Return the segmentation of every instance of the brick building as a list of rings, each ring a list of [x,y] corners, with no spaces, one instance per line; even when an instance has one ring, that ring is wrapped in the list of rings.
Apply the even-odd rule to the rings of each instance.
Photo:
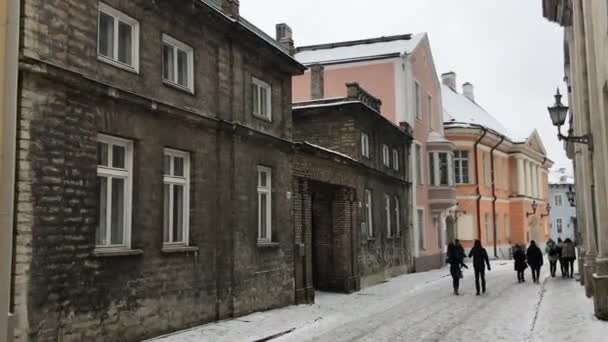
[[[462,84],[462,94],[457,90],[455,73],[450,72],[442,75],[443,108],[445,115],[444,125],[447,138],[454,143],[454,174],[457,191],[459,217],[454,231],[449,233],[463,241],[465,247],[472,247],[473,240],[480,239],[487,249],[490,255],[500,258],[510,258],[511,246],[516,243],[526,244],[533,240],[543,245],[549,237],[549,222],[547,208],[549,201],[548,170],[554,163],[547,158],[547,154],[539,135],[535,130],[527,137],[517,137],[512,134],[494,117],[483,108],[475,98],[473,85],[469,83]]]
[[[294,105],[294,139],[297,143],[294,164],[294,216],[296,244],[300,246],[301,253],[296,257],[296,290],[298,301],[310,301],[315,289],[351,292],[413,270],[413,233],[409,225],[410,215],[409,149],[413,140],[408,128],[396,126],[380,114],[380,102],[355,83],[348,84],[345,98],[323,99],[323,86],[314,81],[316,99]],[[314,79],[322,80],[323,67],[313,66]]]
[[[294,303],[294,253],[290,195],[292,180],[290,157],[292,153],[291,78],[305,69],[289,55],[289,51],[239,16],[237,0],[209,1],[22,0],[18,123],[14,271],[11,306],[17,316],[16,335],[17,341],[134,341],[212,321]]]

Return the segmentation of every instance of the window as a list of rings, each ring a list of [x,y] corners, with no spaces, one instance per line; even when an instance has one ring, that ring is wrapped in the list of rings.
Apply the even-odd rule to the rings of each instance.
[[[418,144],[415,145],[416,161],[416,170],[417,184],[419,185],[423,185],[423,181],[422,177],[423,173],[422,156],[421,146]]]
[[[469,184],[469,151],[454,151],[454,162],[455,180],[457,184]]]
[[[441,186],[449,186],[450,184],[449,167],[449,157],[448,153],[438,153],[439,165],[439,181]]]
[[[104,135],[98,135],[97,150],[97,173],[99,208],[98,224],[96,234],[96,248],[130,248],[131,224],[131,197],[132,175],[132,142],[126,140]]]
[[[271,232],[272,222],[272,201],[271,194],[272,186],[271,188],[272,172],[269,167],[258,166],[257,171],[258,187],[257,185],[258,205],[258,243],[270,243],[272,240]]]
[[[104,4],[100,3],[98,10],[98,55],[99,59],[119,67],[138,72],[139,64],[138,58],[139,44],[139,22],[120,12],[111,8]]]
[[[439,186],[448,186],[452,185],[452,177],[450,167],[450,154],[446,152],[435,152],[433,153],[429,153],[429,167],[430,185]]]
[[[417,209],[417,220],[418,240],[418,246],[420,250],[424,250],[425,249],[424,228],[424,210],[422,209]]]
[[[397,171],[399,170],[399,153],[397,149],[393,149],[392,151],[393,159],[393,169]]]
[[[490,216],[487,212],[485,215],[485,222],[486,238],[486,242],[490,242],[493,241],[493,236],[491,224]]]
[[[508,215],[505,215],[504,217],[504,221],[505,239],[508,241],[510,241],[510,224]]]
[[[263,118],[267,120],[272,120],[272,105],[271,101],[272,97],[272,90],[270,85],[253,77],[252,81],[253,105],[253,115]]]
[[[193,81],[194,77],[193,66],[194,53],[192,48],[168,36],[163,34],[162,41],[162,58],[163,80],[168,83],[193,92]]]
[[[561,195],[555,195],[554,198],[554,202],[556,207],[562,207],[563,205],[562,199],[563,201],[563,199]]]
[[[362,133],[361,136],[361,152],[362,156],[368,158],[370,157],[369,148],[369,137],[366,133]]]
[[[372,199],[372,194],[371,190],[366,189],[365,192],[365,217],[368,237],[373,237],[374,235],[373,222],[373,216]]]
[[[434,153],[430,153],[428,154],[429,168],[429,184],[432,186],[436,184],[435,169],[435,155]]]
[[[390,167],[390,151],[388,146],[387,145],[383,145],[382,147],[383,153],[383,162],[384,166],[389,167]]]
[[[190,195],[189,191],[190,179],[190,158],[189,153],[165,148],[163,162],[163,215],[164,219],[163,226],[163,240],[164,244],[169,244],[188,245],[189,237],[189,201]]]
[[[433,108],[432,103],[432,97],[429,95],[427,95],[427,108],[428,122],[429,130],[432,130],[432,112]]]
[[[391,237],[393,236],[391,224],[391,215],[392,217],[391,208],[391,197],[387,194],[384,195],[385,203],[385,207],[386,227],[387,237]]]
[[[421,101],[421,93],[420,86],[418,82],[415,82],[415,109],[416,117],[417,119],[421,119],[422,114]]]
[[[558,234],[562,234],[563,230],[563,219],[561,218],[557,218],[556,221],[556,226],[557,232]]]
[[[395,222],[395,226],[394,235],[396,236],[400,236],[401,232],[400,225],[400,208],[399,197],[395,195],[394,200],[394,206]]]

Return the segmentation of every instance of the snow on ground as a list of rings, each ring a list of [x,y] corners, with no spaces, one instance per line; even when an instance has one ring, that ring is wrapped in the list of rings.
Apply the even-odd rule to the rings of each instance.
[[[155,342],[252,341],[274,336],[276,341],[448,341],[538,341],[567,342],[571,341],[600,342],[608,335],[608,322],[601,322],[594,318],[592,302],[584,296],[583,288],[573,279],[549,278],[544,271],[542,284],[533,284],[530,279],[524,284],[518,284],[510,261],[494,261],[492,271],[487,273],[488,293],[479,297],[475,296],[472,271],[466,271],[461,287],[462,296],[454,296],[451,291],[451,278],[447,269],[407,275],[395,278],[388,282],[348,295],[317,292],[316,304],[295,306],[251,315],[232,320],[211,324],[153,340]]]

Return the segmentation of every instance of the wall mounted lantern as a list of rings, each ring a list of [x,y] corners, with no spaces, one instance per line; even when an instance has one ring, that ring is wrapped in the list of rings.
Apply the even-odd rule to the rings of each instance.
[[[532,205],[531,206],[533,210],[532,212],[528,212],[526,213],[526,217],[528,217],[536,214],[536,212],[538,208],[538,203],[537,205],[536,201],[533,201]]]
[[[563,105],[561,100],[562,98],[558,87],[555,97],[555,103],[552,107],[548,107],[548,109],[553,125],[558,128],[558,138],[560,141],[564,141],[583,144],[588,145],[591,150],[592,148],[592,137],[589,133],[582,136],[573,136],[568,133],[568,136],[564,136],[561,132],[561,128],[565,123],[569,108],[568,106]]]
[[[576,207],[576,204],[575,193],[572,187],[573,186],[569,186],[568,190],[566,193],[568,200],[569,203],[571,207]]]

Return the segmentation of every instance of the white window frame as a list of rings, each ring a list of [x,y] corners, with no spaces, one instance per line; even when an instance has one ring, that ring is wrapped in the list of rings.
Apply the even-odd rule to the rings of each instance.
[[[168,156],[171,158],[170,164],[170,168],[172,175],[174,172],[174,161],[176,157],[184,159],[184,177],[164,174],[164,168],[163,171],[163,192],[164,190],[164,185],[170,185],[170,191],[171,195],[169,197],[170,201],[169,208],[169,227],[164,227],[163,223],[163,229],[168,228],[169,237],[169,241],[164,241],[164,231],[163,232],[163,245],[168,247],[173,246],[189,246],[189,234],[190,228],[189,224],[190,204],[190,153],[173,149],[165,148],[163,152],[163,162],[165,157]],[[173,208],[173,200],[174,202],[173,189],[173,185],[180,185],[184,187],[183,196],[183,215],[182,219],[183,225],[183,241],[174,241],[173,234],[173,219],[174,215]]]
[[[272,242],[272,169],[268,167],[258,165],[256,174],[257,192],[257,211],[258,215],[257,234],[257,240],[259,244],[266,244]],[[266,230],[266,237],[262,239],[262,220],[261,195],[265,193],[267,197],[266,214],[267,221]],[[261,186],[260,181],[260,172],[266,172],[266,186]]]
[[[97,38],[97,58],[99,60],[112,65],[135,73],[139,73],[139,48],[140,26],[139,22],[131,17],[101,2],[98,3]],[[101,54],[99,41],[100,39],[100,20],[102,11],[105,14],[114,18],[114,26],[113,51],[114,56],[106,56]],[[128,64],[118,61],[118,50],[119,42],[118,38],[119,32],[118,27],[118,21],[128,25],[132,27],[131,34],[131,54],[132,64]]]
[[[400,207],[399,196],[394,196],[394,200],[395,206],[394,204],[395,222],[395,230],[394,234],[395,236],[399,236],[401,235],[400,228]]]
[[[447,152],[428,152],[429,164],[429,177],[430,175],[429,185],[433,186],[442,187],[448,187],[453,185],[453,176],[452,157],[451,153]],[[440,160],[439,156],[445,154],[446,156],[446,171],[447,183],[442,185],[441,181],[441,173]]]
[[[362,156],[369,159],[370,158],[369,139],[369,135],[366,133],[362,132],[361,135],[361,152]]]
[[[161,76],[164,83],[187,91],[194,94],[194,49],[188,45],[166,34],[162,34],[162,40],[163,50],[161,53],[162,74]],[[178,50],[185,52],[187,56],[187,73],[188,81],[187,85],[182,85],[177,82],[178,74]],[[172,49],[174,63],[173,68],[173,75],[175,79],[171,80],[166,78],[164,72],[166,66],[166,62],[164,59],[164,45],[169,45]]]
[[[366,215],[365,217],[366,221],[365,223],[367,228],[367,232],[368,238],[373,238],[374,236],[373,217],[373,197],[372,190],[368,189],[365,189],[365,205]]]
[[[383,155],[383,165],[386,167],[390,167],[390,151],[389,147],[385,144],[384,143],[382,147]]]
[[[554,195],[554,201],[555,207],[562,207],[563,205],[563,198],[561,194],[558,194]],[[559,202],[558,204],[558,200],[559,198]]]
[[[132,194],[133,170],[133,142],[129,140],[103,134],[97,134],[97,143],[103,143],[108,145],[108,166],[97,165],[97,176],[106,178],[108,179],[106,201],[107,199],[106,210],[106,232],[107,236],[106,240],[108,243],[104,245],[98,245],[95,240],[95,250],[122,250],[131,248]],[[124,243],[119,245],[111,245],[111,213],[112,209],[111,182],[112,178],[119,178],[125,181],[124,195],[123,226],[123,239]],[[113,155],[112,146],[119,146],[125,148],[125,169],[118,169],[111,166]]]
[[[386,225],[386,229],[387,237],[392,237],[391,220],[392,213],[391,212],[391,197],[387,194],[384,195],[385,205],[385,211]]]
[[[398,149],[394,148],[393,150],[392,148],[393,165],[393,169],[396,171],[398,171],[400,167],[399,157],[399,153]]]
[[[269,121],[272,121],[272,86],[268,83],[252,76],[252,85],[259,88],[257,92],[258,98],[257,105],[258,103],[257,109],[255,105],[255,101],[252,101],[252,112],[253,116]],[[266,99],[264,99],[267,103],[267,113],[261,113],[262,103],[262,95],[259,89],[264,88],[266,91]],[[252,100],[255,95],[252,90]]]
[[[469,156],[470,154],[468,150],[458,150],[454,152],[454,162],[453,160],[454,165],[455,183],[458,184],[470,184],[471,180],[470,169],[470,161]],[[463,164],[465,161],[467,166],[466,170],[466,174],[467,182],[464,181],[465,175]],[[463,157],[463,153],[466,153],[466,157],[467,158]],[[456,166],[456,162],[458,162],[460,166]]]
[[[418,235],[417,248],[422,251],[426,250],[426,240],[424,235],[425,231],[425,222],[426,224],[425,209],[423,208],[417,208],[416,211],[416,223]]]

